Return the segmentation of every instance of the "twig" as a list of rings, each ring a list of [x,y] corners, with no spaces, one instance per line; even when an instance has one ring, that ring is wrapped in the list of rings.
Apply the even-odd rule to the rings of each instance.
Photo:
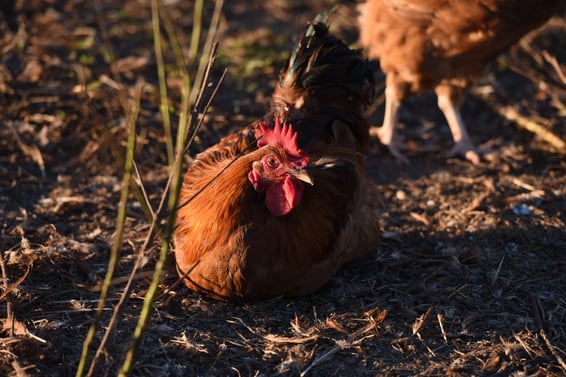
[[[201,112],[202,114],[206,114],[206,113],[217,93],[227,73],[227,69],[225,69],[222,74],[209,99],[207,103]],[[206,117],[202,116],[196,126],[189,141],[183,150],[186,151],[190,145],[191,145],[202,126]],[[215,55],[218,47],[218,43],[216,43],[211,52],[210,60],[210,64],[206,72],[206,79],[209,76],[212,65],[216,58]],[[200,95],[195,104],[195,109],[200,102]],[[205,81],[203,81],[203,86],[201,90],[204,94],[205,87],[204,85]]]
[[[566,363],[562,358],[556,351],[554,346],[550,343],[550,341],[547,337],[543,329],[542,328],[539,332],[541,336],[544,340],[547,347],[555,358],[563,371],[566,372]]]
[[[486,189],[481,193],[473,198],[473,199],[463,211],[465,213],[469,213],[474,211],[481,206],[485,199],[489,198],[495,191],[495,187],[494,184],[493,179],[484,179],[482,182]]]
[[[19,45],[26,45],[27,39],[28,41],[28,36],[26,31],[25,22],[22,22],[22,20],[20,17],[18,24],[18,29],[15,36],[5,45],[1,48],[0,55],[2,55],[2,58],[6,57],[9,53]]]
[[[138,280],[146,278],[152,276],[153,271],[148,271],[136,272],[137,268],[134,268],[130,274],[123,276],[119,276],[112,279],[109,286],[114,286],[129,282],[131,280]],[[96,293],[101,291],[101,286],[97,285],[85,288],[90,292]]]
[[[239,153],[225,166],[216,174],[204,185],[194,194],[189,198],[180,204],[178,208],[179,209],[185,206],[193,200],[211,184],[222,174],[233,164],[249,150],[257,144],[251,143]]]
[[[536,199],[540,199],[545,197],[545,192],[542,190],[537,190],[527,193],[523,193],[509,197],[504,198],[504,202],[510,204],[518,202],[526,202],[531,201]]]
[[[12,303],[10,298],[9,295],[10,290],[8,288],[8,284],[9,280],[5,263],[3,255],[0,254],[0,268],[2,275],[2,280],[5,291],[4,293],[8,292],[7,296],[6,294],[7,299],[6,308],[6,322],[10,321],[12,316]]]
[[[535,191],[536,189],[536,187],[526,183],[516,178],[513,178],[511,182],[517,186],[529,191]]]
[[[9,336],[19,335],[24,334],[42,343],[47,343],[47,341],[35,335],[28,331],[24,324],[19,321],[13,316],[12,303],[9,295],[13,289],[23,282],[28,275],[31,269],[31,265],[29,265],[23,276],[19,278],[17,282],[8,286],[9,279],[4,259],[2,255],[0,255],[0,268],[2,276],[3,285],[5,289],[0,298],[0,300],[6,298],[6,320],[0,320],[1,325],[0,329],[9,329]],[[24,246],[27,242],[22,234],[22,243]],[[19,376],[18,371],[15,367],[18,376]]]
[[[533,315],[534,313],[535,323],[537,324],[538,328],[542,330],[544,328],[545,318],[545,313],[540,301],[539,297],[535,294],[531,294],[530,296],[531,300]]]
[[[428,226],[430,225],[430,221],[428,220],[426,216],[420,214],[415,212],[410,212],[410,216],[415,220],[418,222],[422,223],[423,225]]]
[[[113,279],[114,284],[118,280],[126,280],[127,283],[122,292],[118,303],[115,307],[111,318],[108,324],[107,329],[98,347],[88,372],[86,376],[92,376],[94,373],[94,368],[103,351],[106,344],[113,330],[117,324],[118,318],[122,311],[121,309],[125,303],[129,295],[133,281],[141,275],[144,276],[152,276],[152,271],[146,271],[138,274],[137,271],[141,264],[146,250],[151,238],[152,231],[150,230],[143,245],[138,252],[138,256],[131,272],[128,277],[124,276]]]
[[[21,277],[15,282],[7,286],[8,279],[6,275],[5,277],[6,272],[4,266],[4,261],[1,255],[0,258],[0,262],[2,266],[2,278],[4,282],[4,291],[0,296],[0,301],[4,299],[19,285],[26,279],[29,274],[31,270],[31,264],[27,265],[27,269]]]
[[[209,58],[209,64],[205,72],[205,76],[203,80],[203,84],[207,80],[211,70],[214,61],[218,45],[216,42],[211,50],[211,54]],[[191,137],[187,144],[182,151],[183,155],[192,143],[202,125],[204,120],[204,115],[194,129]],[[218,90],[220,85],[224,78],[226,73],[225,69],[221,77],[203,111],[203,114],[205,114],[212,101]],[[207,184],[200,190],[196,193],[186,202],[180,204],[177,210],[181,208],[186,205],[189,201],[193,199],[209,185]],[[203,96],[199,95],[194,106],[195,110],[200,103]],[[167,184],[167,185],[172,184],[176,186],[177,182],[172,182],[171,176]],[[201,95],[204,91],[204,84],[201,88]],[[178,164],[181,164],[182,159],[180,157],[178,160]],[[179,169],[182,167],[179,165],[174,168]],[[192,115],[189,121],[190,123],[192,120]],[[235,160],[236,159],[240,156],[236,156]],[[179,152],[181,149],[179,147]]]
[[[556,58],[548,53],[546,50],[543,50],[542,55],[547,62],[550,63],[556,72],[558,76],[564,85],[566,85],[566,76],[562,70]]]
[[[443,323],[443,315],[439,312],[437,312],[437,318],[441,332],[442,335],[445,342],[446,343],[448,343],[447,335],[446,334]]]
[[[460,292],[464,289],[468,287],[468,284],[463,284],[463,285],[459,287],[451,293],[448,295],[447,299],[451,299],[454,296]]]
[[[199,83],[205,82],[205,74],[203,73],[208,64],[207,58],[212,52],[206,50],[215,44],[212,42],[215,40],[221,18],[223,5],[224,0],[216,0],[214,9],[206,39],[204,45],[203,43],[204,48],[201,54],[201,57],[195,78],[195,84],[189,96],[189,102],[192,103],[196,102],[195,98],[200,95]]]
[[[21,366],[17,360],[13,360],[12,362],[11,360],[11,365],[14,370],[16,374],[14,375],[17,377],[29,377],[29,374],[25,371],[28,369],[34,368],[36,366],[34,365],[28,365],[24,367]]]
[[[505,256],[503,256],[500,262],[499,262],[497,270],[493,273],[493,278],[492,276],[491,284],[492,286],[496,284],[495,283],[498,277],[502,267],[503,261],[504,263]]]
[[[135,174],[134,178],[135,186],[140,192],[138,199],[147,218],[152,220],[150,225],[157,228],[156,234],[157,232],[158,236],[161,232],[161,230],[156,222],[157,218],[156,211],[152,208],[150,200],[146,190],[145,185],[138,166],[135,160],[133,166]]]
[[[415,335],[420,336],[419,332],[423,327],[430,315],[434,307],[430,306],[427,310],[427,311],[417,318],[412,326],[412,335]]]
[[[520,127],[533,133],[552,146],[561,154],[566,154],[566,142],[552,132],[541,125],[522,115],[514,108],[510,106],[503,106],[501,107],[491,106],[492,109],[508,120],[516,124]]]
[[[181,276],[170,286],[166,288],[162,294],[156,298],[156,301],[158,301],[168,294],[170,292],[186,278],[194,269],[200,263],[200,259],[199,259]]]
[[[290,337],[282,336],[271,334],[266,334],[263,338],[271,342],[281,344],[301,344],[318,339],[320,336],[319,334],[303,337]]]
[[[40,170],[42,178],[45,178],[46,174],[45,173],[45,164],[41,152],[38,147],[34,144],[30,145],[25,144],[21,139],[15,127],[14,126],[12,121],[8,121],[4,123],[9,126],[12,131],[15,138],[16,142],[21,150],[24,154],[32,159],[38,166]]]
[[[329,350],[318,357],[305,369],[300,373],[300,376],[303,377],[313,368],[319,364],[326,360],[336,353],[341,350],[350,348],[356,345],[368,337],[363,337],[363,335],[370,331],[374,330],[377,326],[377,322],[370,314],[369,319],[370,323],[366,326],[359,329],[352,334],[346,339],[340,340],[335,341],[336,345]],[[386,312],[382,312],[382,315],[378,316],[380,321],[385,318]]]
[[[530,347],[527,343],[516,334],[513,334],[513,336],[521,346],[527,353],[531,358],[535,358],[537,354],[537,352]],[[506,344],[507,343],[502,340],[504,339],[501,339],[502,343]]]
[[[315,359],[307,368],[300,373],[300,376],[303,377],[313,368],[337,352],[345,348],[345,344],[342,344],[342,342],[337,342],[337,344],[328,351]]]

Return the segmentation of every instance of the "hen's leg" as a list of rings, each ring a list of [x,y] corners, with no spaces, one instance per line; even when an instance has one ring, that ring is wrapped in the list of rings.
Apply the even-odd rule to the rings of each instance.
[[[451,150],[446,155],[450,157],[455,156],[462,156],[474,164],[478,164],[481,160],[477,149],[472,142],[464,124],[459,111],[459,107],[464,97],[464,92],[459,89],[452,88],[448,86],[440,86],[435,89],[438,99],[438,106],[443,113],[447,121],[455,144]]]
[[[398,120],[398,113],[400,102],[396,95],[394,89],[388,85],[385,90],[385,111],[383,123],[382,127],[376,127],[374,126],[370,128],[370,135],[377,136],[382,144],[386,145],[393,156],[404,163],[409,163],[408,159],[399,150],[404,147],[398,140],[396,133],[396,127]]]

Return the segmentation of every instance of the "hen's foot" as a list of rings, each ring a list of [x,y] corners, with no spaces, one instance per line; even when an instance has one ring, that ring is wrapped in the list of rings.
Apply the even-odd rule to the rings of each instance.
[[[463,157],[470,162],[475,165],[479,164],[481,160],[481,153],[479,149],[474,146],[471,142],[457,142],[453,147],[447,154],[446,152],[446,157],[454,157],[456,156]]]
[[[405,155],[400,151],[407,149],[406,145],[399,141],[395,134],[390,129],[383,127],[378,127],[372,126],[369,131],[371,136],[375,136],[379,139],[382,144],[387,146],[391,154],[399,161],[405,164],[409,164],[409,161]]]

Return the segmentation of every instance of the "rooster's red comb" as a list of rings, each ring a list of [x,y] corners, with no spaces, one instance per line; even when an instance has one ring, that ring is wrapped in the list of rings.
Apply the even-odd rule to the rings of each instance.
[[[257,142],[258,147],[262,147],[266,145],[279,145],[285,149],[288,154],[299,157],[304,155],[304,152],[297,147],[297,134],[293,129],[292,125],[284,123],[282,126],[279,118],[276,118],[275,127],[271,128],[264,123],[260,121],[260,129],[256,132],[256,136],[261,137]]]
[[[260,128],[256,132],[256,137],[258,137],[257,146],[260,148],[266,145],[278,145],[284,148],[287,154],[294,163],[301,167],[306,167],[311,159],[306,152],[298,148],[297,143],[298,134],[293,129],[292,125],[285,123],[281,124],[280,119],[276,116],[274,128],[269,127],[264,122],[260,122]]]

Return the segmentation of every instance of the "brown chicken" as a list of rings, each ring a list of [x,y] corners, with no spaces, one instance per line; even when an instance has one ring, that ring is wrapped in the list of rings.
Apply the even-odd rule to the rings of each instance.
[[[312,292],[327,282],[345,262],[369,253],[377,246],[380,234],[377,219],[377,191],[363,169],[359,152],[369,138],[369,126],[363,115],[373,96],[372,68],[358,51],[351,50],[340,40],[329,34],[326,24],[319,20],[309,26],[295,47],[274,93],[271,109],[263,120],[221,140],[218,144],[198,155],[187,171],[181,193],[174,243],[178,270],[189,288],[218,299],[239,302],[306,294]]]
[[[479,163],[480,157],[470,138],[458,110],[468,87],[476,81],[487,63],[515,43],[528,32],[542,25],[563,4],[564,0],[369,0],[360,7],[359,23],[361,42],[371,57],[380,59],[381,68],[386,75],[385,114],[382,127],[373,127],[370,132],[378,137],[398,159],[408,162],[399,150],[401,146],[397,139],[396,132],[399,105],[408,97],[422,91],[434,90],[438,98],[438,105],[447,120],[455,145],[447,156],[460,155],[475,163]]]

